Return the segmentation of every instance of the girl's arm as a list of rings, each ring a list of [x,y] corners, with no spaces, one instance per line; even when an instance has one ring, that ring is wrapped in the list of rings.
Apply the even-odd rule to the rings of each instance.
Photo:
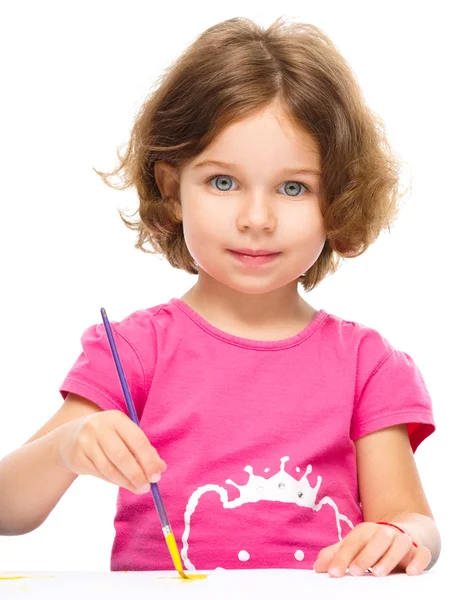
[[[74,420],[103,410],[95,404],[75,394],[69,393],[62,406],[53,417],[22,446],[0,460],[0,535],[20,535],[30,532],[40,526],[45,520],[78,475],[59,463],[57,450],[60,437],[67,434],[67,424]]]
[[[406,424],[387,427],[365,435],[355,440],[357,459],[359,492],[364,522],[357,525],[340,541],[320,550],[313,568],[319,573],[328,571],[333,576],[342,577],[349,568],[352,575],[363,575],[368,568],[378,576],[394,572],[406,572],[415,576],[433,566],[439,558],[441,544],[440,535],[425,495],[415,463]],[[397,532],[392,526],[378,523],[383,522],[399,526],[409,538]]]
[[[439,558],[441,547],[440,535],[422,485],[408,437],[406,424],[400,424],[366,435],[355,441],[357,460],[359,489],[364,521],[379,522],[377,521],[389,522],[399,526],[419,545],[428,547],[433,558],[427,568],[432,568]]]

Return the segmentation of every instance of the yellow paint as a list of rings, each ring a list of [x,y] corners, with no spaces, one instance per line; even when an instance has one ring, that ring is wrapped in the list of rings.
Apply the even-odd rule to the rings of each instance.
[[[208,575],[202,574],[191,574],[186,576],[187,578],[171,577],[156,577],[156,580],[166,580],[180,582],[184,582],[188,581],[192,579],[203,579],[208,577]]]
[[[39,578],[54,578],[54,576],[13,576],[11,577],[0,577],[0,581],[3,580],[16,580],[20,579]]]
[[[203,579],[208,577],[204,574],[194,574],[186,575],[183,570],[180,556],[173,533],[168,533],[165,538],[174,564],[177,571],[179,573],[183,580],[194,579]]]

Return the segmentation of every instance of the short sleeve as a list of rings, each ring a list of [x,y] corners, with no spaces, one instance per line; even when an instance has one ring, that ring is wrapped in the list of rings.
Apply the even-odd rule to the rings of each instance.
[[[77,394],[93,402],[104,410],[113,410],[118,409],[129,415],[121,384],[103,323],[89,326],[81,336],[82,351],[66,376],[59,389],[64,400],[69,392]],[[141,323],[139,319],[130,316],[120,322],[110,321],[115,343],[137,415],[141,417],[146,400],[151,367],[154,357],[149,357],[141,350],[145,348],[154,348],[155,344],[151,343],[150,330]]]
[[[353,441],[365,435],[374,431],[406,422],[411,446],[413,454],[422,441],[435,431],[435,426],[432,407],[432,401],[421,373],[411,356],[399,350],[392,348],[384,356],[375,367],[363,384],[359,394],[355,399],[351,427],[351,437]]]

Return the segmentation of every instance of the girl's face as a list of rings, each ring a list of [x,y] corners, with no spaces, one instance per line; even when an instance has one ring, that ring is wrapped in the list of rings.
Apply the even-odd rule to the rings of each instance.
[[[326,237],[318,199],[319,189],[320,154],[316,142],[295,129],[282,113],[272,106],[229,126],[198,156],[176,173],[168,168],[173,183],[162,191],[181,202],[180,211],[186,244],[190,253],[199,266],[199,278],[207,277],[243,293],[267,293],[293,282],[313,265],[321,253]],[[229,251],[240,249],[265,250],[279,254],[273,260],[261,265],[244,263]],[[161,188],[163,181],[163,163],[155,166],[157,182]],[[229,165],[202,164],[206,161],[218,161]],[[303,169],[316,172],[299,173]]]

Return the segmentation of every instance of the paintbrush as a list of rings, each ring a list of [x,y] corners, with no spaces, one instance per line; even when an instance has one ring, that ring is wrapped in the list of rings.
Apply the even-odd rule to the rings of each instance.
[[[183,570],[180,555],[177,547],[175,538],[171,528],[157,483],[151,483],[151,490],[157,512],[160,520],[167,545],[176,570],[183,579],[197,579],[206,577],[206,575],[186,575]],[[139,420],[137,416],[118,353],[109,321],[105,309],[101,308],[101,314],[115,364],[120,381],[129,414],[133,422],[140,426]]]

